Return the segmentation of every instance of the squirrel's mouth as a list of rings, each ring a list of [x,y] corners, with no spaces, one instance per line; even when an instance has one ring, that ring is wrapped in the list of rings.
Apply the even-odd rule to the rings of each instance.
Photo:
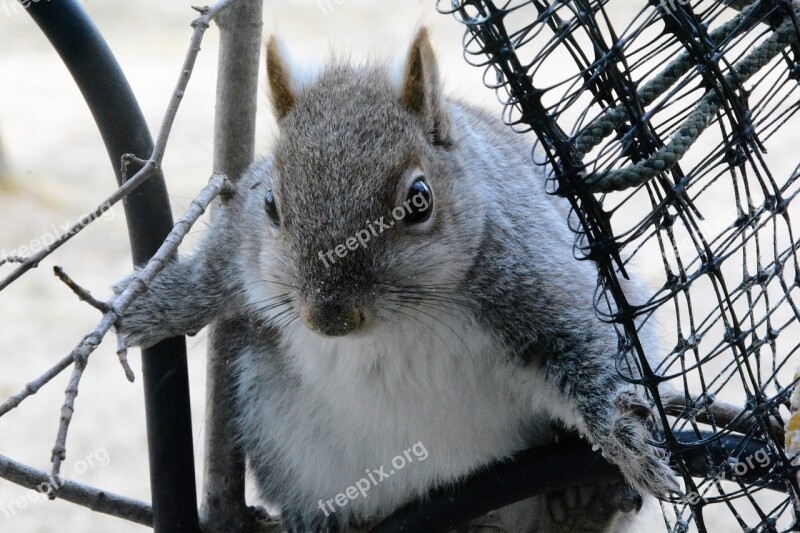
[[[358,307],[329,302],[316,304],[308,303],[301,305],[301,317],[307,327],[320,335],[330,337],[339,337],[358,332],[364,327],[366,320],[365,312]]]

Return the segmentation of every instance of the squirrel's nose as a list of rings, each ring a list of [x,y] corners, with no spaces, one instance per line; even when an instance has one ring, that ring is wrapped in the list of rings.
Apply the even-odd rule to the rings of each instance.
[[[304,304],[302,315],[304,321],[309,328],[325,336],[341,336],[346,335],[360,328],[365,320],[364,312],[356,307],[336,302],[318,302]]]

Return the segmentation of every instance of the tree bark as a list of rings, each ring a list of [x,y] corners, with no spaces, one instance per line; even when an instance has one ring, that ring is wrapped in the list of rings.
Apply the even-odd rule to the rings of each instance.
[[[211,325],[208,359],[204,486],[201,518],[208,532],[221,532],[242,533],[266,530],[254,511],[247,506],[245,498],[245,460],[243,452],[233,442],[234,429],[232,422],[234,415],[233,396],[234,382],[231,370],[235,352],[225,341],[234,325],[223,321]],[[220,32],[220,41],[215,126],[214,169],[236,180],[253,160],[255,147],[255,126],[259,62],[261,46],[262,16],[262,0],[245,0],[234,5],[216,19]]]

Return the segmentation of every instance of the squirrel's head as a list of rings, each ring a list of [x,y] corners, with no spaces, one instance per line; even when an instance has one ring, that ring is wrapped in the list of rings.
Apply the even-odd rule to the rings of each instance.
[[[350,66],[335,62],[322,69],[316,78],[300,84],[276,39],[271,39],[267,48],[267,77],[278,128],[273,167],[264,187],[258,189],[264,204],[257,222],[263,226],[258,262],[261,301],[273,321],[277,310],[302,321],[309,328],[324,336],[361,335],[379,327],[446,310],[452,314],[453,302],[475,257],[483,228],[481,197],[459,162],[458,136],[452,129],[453,112],[441,94],[437,65],[427,31],[423,28],[416,36],[398,71],[383,66]]]

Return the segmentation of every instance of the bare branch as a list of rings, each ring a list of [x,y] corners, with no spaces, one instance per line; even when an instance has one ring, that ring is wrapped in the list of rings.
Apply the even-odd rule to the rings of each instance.
[[[0,455],[0,477],[21,486],[44,493],[49,493],[58,485],[59,497],[70,502],[90,509],[94,511],[131,521],[145,526],[152,527],[152,507],[146,503],[104,491],[93,487],[70,481],[57,482],[45,472],[22,464]]]
[[[89,355],[95,350],[102,340],[105,334],[113,325],[116,321],[116,316],[110,310],[103,318],[100,324],[92,333],[88,334],[73,352],[74,365],[72,374],[65,392],[65,399],[61,411],[60,421],[55,445],[52,451],[52,475],[55,481],[59,482],[61,464],[66,457],[66,439],[68,430],[74,411],[74,403],[78,393],[79,384],[88,362]],[[53,490],[47,495],[51,499],[55,499],[57,491]]]
[[[66,438],[74,410],[74,403],[78,393],[78,387],[90,355],[135,299],[144,292],[152,281],[174,255],[187,233],[205,211],[213,199],[217,197],[223,189],[230,187],[226,177],[216,172],[212,177],[209,183],[191,203],[188,209],[175,225],[159,249],[144,268],[140,270],[126,289],[112,302],[109,310],[94,330],[85,337],[72,353],[75,364],[65,395],[56,441],[52,453],[53,468],[52,473],[54,479],[59,480],[60,466],[66,455]]]
[[[133,383],[135,380],[135,376],[127,360],[127,346],[125,341],[123,319],[121,316],[115,325],[117,340],[117,356],[122,367],[129,382]]]
[[[234,387],[232,375],[226,370],[237,354],[220,339],[226,339],[225,329],[231,327],[221,320],[210,329],[207,363],[205,452],[203,497],[200,514],[210,533],[247,533],[261,530],[260,523],[248,509],[245,496],[245,455],[232,437],[235,433],[231,425],[235,417],[235,406],[230,392]],[[220,30],[214,148],[214,168],[235,178],[241,175],[254,158],[258,76],[261,45],[262,13],[262,0],[251,0],[236,5],[216,20]]]
[[[147,287],[177,251],[177,249],[189,231],[215,198],[223,192],[229,190],[231,186],[224,174],[215,173],[210,180],[208,185],[202,189],[196,198],[192,201],[184,214],[176,223],[157,252],[153,256],[144,268],[140,269],[130,284],[112,303],[111,308],[118,316],[122,316],[129,306]]]
[[[0,417],[17,407],[27,398],[32,395],[37,393],[44,385],[48,383],[73,363],[74,359],[73,354],[70,353],[38,378],[30,382],[18,393],[10,398],[2,404],[0,404]]]
[[[54,275],[60,279],[65,284],[77,295],[80,300],[85,302],[101,312],[105,313],[109,311],[110,307],[107,303],[98,300],[93,297],[90,292],[79,285],[66,274],[62,268],[58,266],[54,266],[53,269]]]
[[[93,297],[89,291],[82,287],[65,273],[61,267],[55,266],[53,270],[55,275],[71,289],[79,298],[79,299],[88,303],[93,307],[103,313],[107,313],[111,309],[109,304],[98,300]],[[118,319],[114,326],[117,333],[117,343],[118,341],[117,353],[122,367],[129,382],[134,382],[135,378],[134,374],[127,361],[127,348],[124,341],[124,335],[122,334],[121,319]]]
[[[66,232],[60,236],[51,244],[44,246],[42,250],[24,259],[19,266],[0,282],[0,292],[30,269],[37,267],[39,263],[95,220],[101,216],[120,200],[129,194],[154,173],[158,167],[155,162],[149,161],[132,179],[128,181],[107,198],[97,207],[89,213],[85,215]]]
[[[150,504],[106,491],[87,485],[67,480],[58,482],[45,472],[20,463],[0,454],[0,478],[4,479],[25,488],[46,494],[58,485],[58,494],[61,499],[97,512],[123,519],[153,528],[153,512]],[[259,527],[253,531],[268,533],[281,533],[280,522],[271,521],[263,508],[251,507],[245,511]],[[209,532],[210,528],[201,520],[201,531]]]
[[[81,299],[104,313],[97,327],[82,340],[69,355],[0,406],[0,417],[15,408],[28,397],[34,394],[74,362],[73,372],[66,390],[56,441],[52,454],[53,465],[52,476],[0,456],[0,476],[27,487],[32,488],[46,482],[50,483],[49,498],[59,497],[87,507],[146,525],[152,526],[152,509],[147,504],[108,494],[100,490],[69,482],[62,482],[59,477],[61,465],[66,456],[66,440],[81,379],[89,358],[111,328],[117,327],[117,354],[129,380],[133,381],[133,374],[127,361],[127,349],[122,331],[121,317],[130,305],[146,288],[169,261],[188,232],[213,199],[220,194],[231,194],[232,189],[223,174],[215,174],[174,227],[157,252],[123,292],[109,304],[97,300],[57,267],[53,271]],[[122,157],[122,185],[95,209],[83,217],[65,233],[37,253],[27,257],[9,256],[2,258],[0,264],[16,262],[21,264],[0,282],[0,291],[31,269],[138,187],[159,170],[174,121],[194,67],[203,36],[212,19],[238,0],[221,0],[212,7],[196,9],[202,14],[191,24],[194,30],[178,81],[169,103],[151,155],[146,162],[132,153]],[[128,166],[132,163],[142,166],[132,177],[127,179]]]
[[[0,477],[22,487],[45,494],[51,492],[54,487],[58,486],[58,494],[61,499],[97,512],[123,519],[149,527],[153,527],[153,514],[151,504],[105,491],[88,485],[66,480],[58,482],[45,472],[31,467],[0,455]],[[246,511],[259,526],[257,530],[266,533],[281,533],[280,522],[270,521],[268,515],[261,508],[251,507]],[[211,531],[201,518],[201,531],[206,532]]]
[[[237,0],[221,0],[212,7],[198,9],[202,15],[192,22],[193,32],[189,48],[184,60],[179,78],[169,103],[157,137],[153,152],[142,168],[97,207],[75,224],[64,234],[38,252],[24,259],[19,266],[0,282],[0,292],[30,269],[37,267],[48,256],[138,187],[160,168],[174,121],[197,59],[204,33],[213,19]],[[134,155],[130,154],[123,157],[123,167],[132,162],[144,162]]]
[[[150,161],[156,161],[160,162],[163,158],[169,136],[180,102],[183,97],[199,53],[204,33],[213,19],[238,0],[221,0],[211,7],[195,8],[202,14],[192,24],[194,30],[188,51],[184,61],[180,77],[169,104],[166,115],[160,129]]]
[[[75,366],[66,391],[56,443],[53,449],[53,478],[58,481],[61,464],[65,457],[65,446],[67,433],[74,409],[74,402],[78,392],[78,387],[89,357],[112,327],[118,324],[119,319],[130,305],[147,287],[175,253],[188,232],[207,208],[213,199],[231,186],[223,174],[215,174],[207,185],[190,205],[186,212],[176,224],[157,252],[144,268],[140,270],[132,282],[110,305],[104,304],[107,310],[94,330],[84,337],[70,354],[36,380],[28,384],[22,391],[5,402],[0,407],[0,416],[13,409],[74,362]],[[78,286],[62,272],[64,280],[81,297],[91,296],[86,291]],[[118,350],[121,360],[124,360],[124,342],[120,345],[118,341]],[[127,362],[122,365],[127,368]]]

